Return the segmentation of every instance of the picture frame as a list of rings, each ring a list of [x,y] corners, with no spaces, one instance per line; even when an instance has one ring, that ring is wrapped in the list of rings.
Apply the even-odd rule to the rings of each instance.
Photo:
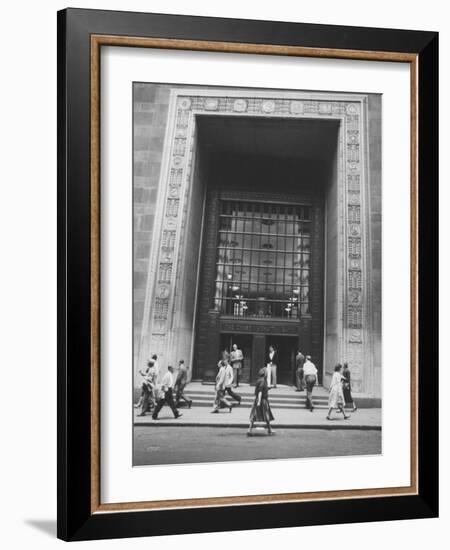
[[[336,26],[76,9],[58,11],[58,537],[64,540],[77,540],[189,533],[435,517],[438,513],[438,330],[437,249],[438,151],[438,34],[430,32]],[[411,382],[411,485],[407,487],[223,497],[202,499],[154,501],[121,503],[114,505],[100,503],[101,444],[100,423],[100,215],[100,51],[106,46],[285,56],[398,62],[409,64],[411,73]],[[426,364],[426,376],[422,376],[420,366]]]

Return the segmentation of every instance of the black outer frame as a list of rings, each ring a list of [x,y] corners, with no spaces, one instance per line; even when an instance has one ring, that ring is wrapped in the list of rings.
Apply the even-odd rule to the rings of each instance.
[[[438,513],[438,33],[430,32],[185,16],[77,9],[58,11],[58,387],[58,507],[57,536],[64,540],[80,540],[281,527],[436,517]],[[216,41],[374,51],[411,53],[419,55],[418,143],[419,151],[418,211],[419,254],[419,365],[427,362],[427,376],[420,379],[418,428],[419,432],[419,495],[272,504],[246,505],[245,515],[239,506],[214,507],[91,514],[91,486],[90,401],[91,397],[90,288],[90,34]],[[223,522],[223,513],[227,516],[226,527]]]

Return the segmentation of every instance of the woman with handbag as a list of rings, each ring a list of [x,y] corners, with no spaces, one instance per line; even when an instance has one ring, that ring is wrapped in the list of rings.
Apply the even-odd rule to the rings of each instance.
[[[274,420],[274,417],[271,410],[268,398],[267,368],[261,368],[258,373],[258,378],[255,387],[255,399],[250,414],[250,422],[247,434],[249,436],[253,436],[253,427],[255,422],[265,422],[269,435],[273,435],[275,433],[272,428],[270,422]]]
[[[342,364],[337,364],[334,369],[334,373],[332,377],[329,392],[330,392],[328,404],[329,410],[327,416],[326,415],[327,420],[331,420],[331,413],[333,409],[339,410],[343,415],[345,420],[350,417],[345,413],[344,407],[343,382],[343,377],[341,373],[342,369]]]

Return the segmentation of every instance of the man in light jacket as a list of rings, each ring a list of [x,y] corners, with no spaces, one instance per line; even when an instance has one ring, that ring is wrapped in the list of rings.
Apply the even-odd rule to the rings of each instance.
[[[239,387],[239,379],[240,373],[242,366],[244,357],[242,352],[235,343],[233,344],[232,349],[230,356],[230,361],[232,366],[234,379],[234,387]]]
[[[225,393],[229,395],[232,399],[236,401],[240,404],[241,402],[241,397],[233,391],[234,371],[234,366],[232,367],[228,362],[225,368]]]
[[[277,388],[277,368],[279,361],[279,355],[274,345],[269,345],[269,352],[267,356],[267,382],[269,387]]]
[[[311,356],[307,354],[306,360],[303,366],[304,377],[306,386],[306,408],[309,408],[312,413],[314,407],[312,400],[312,394],[314,386],[317,382],[317,376],[318,372],[317,369],[311,360]]]
[[[210,412],[215,413],[219,413],[219,408],[224,407],[228,408],[230,413],[232,412],[232,406],[230,402],[225,398],[226,374],[227,361],[221,360],[218,364],[218,372],[216,376],[216,395],[213,410]]]

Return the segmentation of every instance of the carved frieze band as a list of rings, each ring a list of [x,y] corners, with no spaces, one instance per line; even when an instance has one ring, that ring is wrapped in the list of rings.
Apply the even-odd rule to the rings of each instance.
[[[152,310],[152,332],[151,343],[153,351],[160,352],[159,346],[164,343],[168,329],[169,306],[173,291],[175,275],[174,270],[174,262],[176,255],[176,244],[181,222],[183,187],[188,163],[186,159],[187,155],[188,129],[190,117],[192,116],[191,105],[191,100],[187,98],[180,98],[176,106],[175,114],[176,118],[173,138],[171,144],[166,193],[162,221],[162,234],[158,258],[156,287]]]
[[[346,289],[347,303],[347,336],[346,357],[352,372],[353,387],[354,391],[360,391],[362,385],[364,353],[363,339],[364,335],[364,312],[363,293],[364,289],[363,264],[363,233],[364,229],[361,223],[362,199],[361,187],[362,179],[362,172],[360,134],[361,115],[359,103],[349,103],[346,107],[345,122],[346,176],[346,194],[347,220],[346,224],[347,254],[347,285]]]
[[[187,174],[191,160],[188,145],[191,118],[194,114],[211,112],[237,114],[242,113],[258,116],[283,116],[293,118],[307,116],[334,118],[345,123],[344,143],[346,214],[346,246],[347,256],[346,291],[346,323],[348,338],[348,359],[356,370],[352,374],[356,381],[359,377],[359,373],[363,340],[363,292],[362,255],[363,231],[361,225],[361,182],[362,178],[361,161],[361,108],[360,103],[344,101],[253,97],[238,97],[178,96],[175,111],[175,126],[171,143],[169,168],[163,219],[162,236],[158,259],[156,288],[152,312],[152,341],[155,345],[163,338],[168,329],[169,305],[176,275],[174,268],[175,248],[179,231],[181,230],[181,214],[186,206],[182,204],[188,179]]]

